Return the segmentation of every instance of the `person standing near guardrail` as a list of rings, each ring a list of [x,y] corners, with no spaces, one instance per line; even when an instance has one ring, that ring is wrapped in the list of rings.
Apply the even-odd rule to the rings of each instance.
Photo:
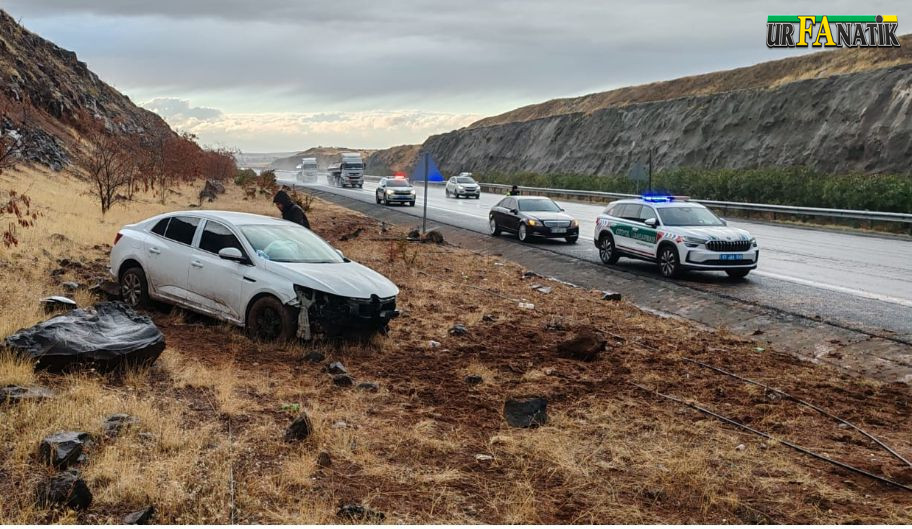
[[[512,196],[516,196],[520,194],[519,190],[517,185],[513,185],[511,189],[507,194],[507,195]]]

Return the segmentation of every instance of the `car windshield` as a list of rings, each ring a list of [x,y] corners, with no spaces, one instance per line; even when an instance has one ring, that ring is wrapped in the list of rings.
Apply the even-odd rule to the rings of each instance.
[[[334,248],[310,231],[300,226],[288,225],[249,225],[241,227],[241,231],[252,247],[257,255],[265,259],[278,262],[299,263],[340,263],[344,262],[343,258]]]
[[[722,226],[725,224],[709,210],[707,208],[698,206],[688,206],[686,207],[671,207],[659,208],[659,213],[662,223],[667,226]]]
[[[533,199],[522,199],[518,200],[518,209],[521,211],[531,211],[554,212],[559,212],[560,210],[559,206],[552,200],[545,198],[537,198]]]
[[[475,183],[474,179],[470,177],[459,177],[456,179],[457,183],[461,183],[468,184]]]
[[[410,187],[408,180],[395,179],[393,180],[389,180],[385,183],[387,187]]]
[[[363,167],[364,166],[360,163],[343,163],[341,167],[341,168],[346,169],[362,169]]]

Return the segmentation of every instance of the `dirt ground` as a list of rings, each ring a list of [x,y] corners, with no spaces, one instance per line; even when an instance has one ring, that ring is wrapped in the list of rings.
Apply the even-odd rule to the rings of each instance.
[[[904,484],[912,485],[912,469],[850,428],[777,394],[700,366],[691,359],[769,384],[813,403],[875,435],[907,459],[912,458],[912,393],[907,385],[885,385],[798,360],[749,341],[645,313],[631,305],[534,275],[495,255],[481,255],[467,248],[404,241],[409,227],[392,227],[318,200],[309,215],[313,229],[353,259],[381,272],[399,285],[402,316],[393,322],[390,334],[367,343],[266,344],[250,342],[239,329],[175,309],[150,313],[166,337],[167,349],[152,368],[123,375],[34,373],[28,364],[7,354],[0,357],[0,384],[40,384],[55,390],[55,398],[0,408],[0,523],[118,523],[126,513],[154,504],[156,523],[334,523],[341,504],[359,503],[384,514],[390,523],[912,523],[912,493],[827,464],[656,395],[652,389],[690,401],[775,437]],[[60,293],[60,281],[86,281],[102,272],[117,226],[163,211],[185,208],[194,190],[180,190],[163,206],[150,199],[97,217],[88,196],[61,191],[77,186],[45,173],[28,173],[31,193],[44,214],[35,228],[23,232],[21,247],[0,254],[0,331],[5,335],[44,318],[37,306],[38,295]],[[50,472],[34,458],[41,437],[63,429],[81,429],[97,437],[81,470],[95,498],[87,511],[51,510],[35,505],[34,487]],[[548,424],[532,429],[510,428],[502,416],[506,398],[537,395],[548,399]],[[607,342],[597,360],[581,362],[557,351],[560,342],[589,333]],[[231,185],[227,194],[205,207],[275,214],[267,198],[247,200]],[[342,361],[357,382],[377,382],[378,392],[334,386],[324,368],[329,361]],[[118,411],[137,416],[141,422],[111,441],[101,436],[103,418]],[[303,442],[284,442],[284,429],[302,411],[312,419],[314,434]],[[84,265],[51,277],[61,258],[77,259]],[[23,176],[2,176],[0,186],[25,190]],[[94,295],[80,290],[75,297],[82,305],[95,301]],[[326,361],[312,364],[304,355],[323,351]],[[464,336],[447,332],[457,322],[467,327]],[[468,384],[466,375],[481,375],[482,383]],[[552,288],[547,294],[533,289],[536,284]]]

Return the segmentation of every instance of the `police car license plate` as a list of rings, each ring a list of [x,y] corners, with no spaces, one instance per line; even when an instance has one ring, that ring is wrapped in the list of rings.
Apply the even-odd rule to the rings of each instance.
[[[721,260],[725,261],[742,260],[742,254],[722,254],[721,256]]]
[[[552,233],[566,233],[567,229],[565,228],[553,228],[551,229]]]

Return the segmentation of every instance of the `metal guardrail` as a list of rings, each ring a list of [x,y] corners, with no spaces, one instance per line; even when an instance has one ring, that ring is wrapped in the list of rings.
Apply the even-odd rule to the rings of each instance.
[[[848,210],[824,208],[720,201],[714,200],[692,199],[693,202],[715,207],[748,211],[777,213],[800,216],[806,216],[840,218],[879,222],[894,222],[912,224],[912,214],[861,210]],[[636,198],[640,195],[593,191],[544,188],[519,186],[519,190],[547,195],[560,195],[610,199]],[[481,187],[490,189],[507,191],[513,186],[502,184],[481,183]]]

